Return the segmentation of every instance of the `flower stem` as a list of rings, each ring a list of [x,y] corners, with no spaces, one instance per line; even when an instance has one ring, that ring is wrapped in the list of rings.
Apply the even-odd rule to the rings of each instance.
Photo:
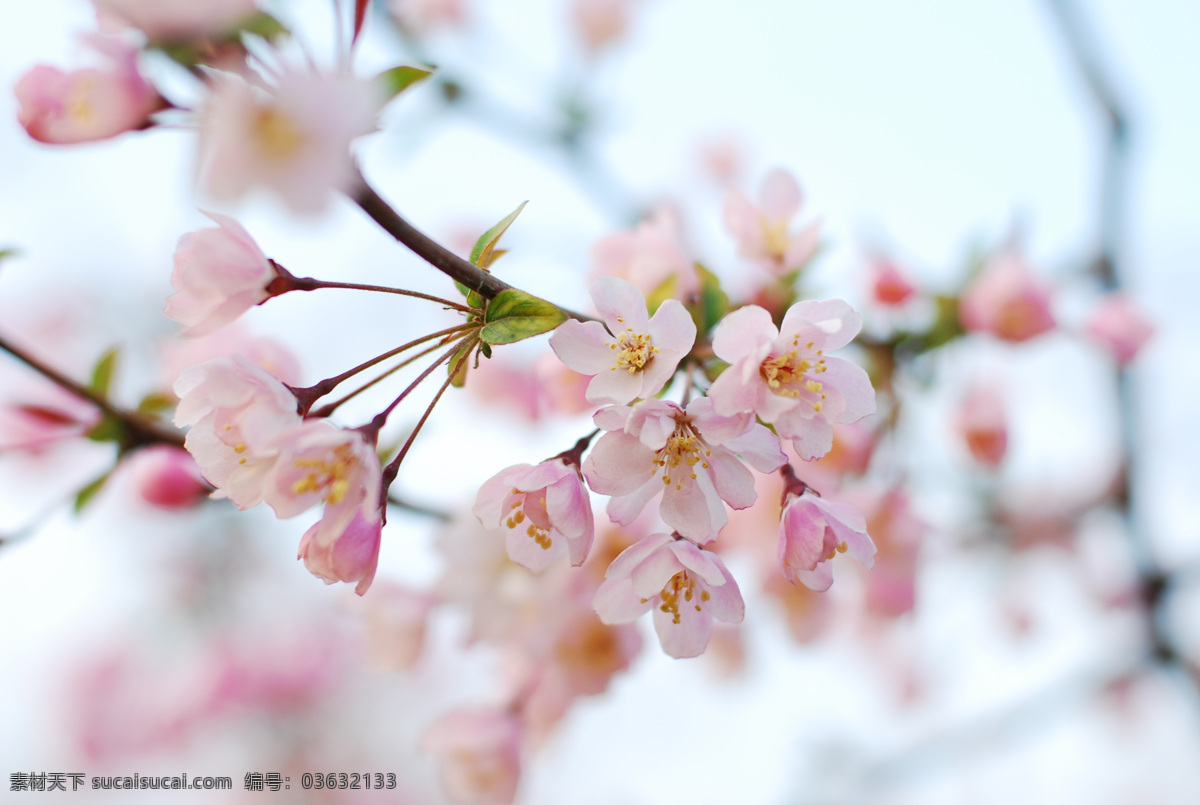
[[[444,341],[432,345],[411,356],[340,398],[324,405],[309,414],[313,417],[327,417],[333,414],[336,409],[346,402],[372,387],[393,374],[442,346]]]
[[[321,289],[344,289],[396,294],[431,301],[464,313],[473,313],[473,309],[460,303],[440,297],[410,290],[386,286],[318,280],[310,277],[296,277],[272,259],[271,263],[278,276],[265,286],[270,298],[292,291],[311,291]]]

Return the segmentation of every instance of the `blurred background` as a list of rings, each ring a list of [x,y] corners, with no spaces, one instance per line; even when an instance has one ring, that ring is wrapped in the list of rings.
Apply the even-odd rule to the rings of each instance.
[[[643,651],[604,693],[583,698],[525,753],[518,803],[637,803],[674,799],[774,803],[1195,802],[1200,795],[1200,623],[1197,384],[1200,180],[1200,9],[1188,2],[752,2],[630,0],[598,23],[562,0],[397,1],[372,7],[356,65],[365,76],[399,63],[434,62],[437,77],[405,93],[357,149],[366,177],[415,224],[463,254],[478,234],[528,199],[496,271],[508,281],[575,309],[585,309],[595,243],[665,207],[677,217],[686,252],[721,276],[732,296],[751,293],[756,277],[721,224],[722,200],[733,187],[754,198],[768,169],[786,168],[804,187],[803,222],[821,221],[822,252],[804,274],[806,292],[850,300],[879,344],[929,311],[884,309],[870,282],[882,261],[897,265],[927,300],[957,296],[991,254],[1015,250],[1052,292],[1056,329],[1022,344],[973,335],[915,355],[893,379],[904,410],[863,485],[906,490],[912,606],[872,607],[870,574],[839,566],[835,587],[818,603],[795,603],[759,584],[751,556],[729,558],[747,596],[747,621],[697,660],[670,660],[642,622]],[[214,504],[176,514],[145,504],[136,467],[123,464],[78,516],[71,512],[77,491],[113,464],[110,446],[75,441],[0,454],[0,676],[0,772],[230,775],[236,791],[133,795],[201,801],[442,802],[437,760],[418,745],[440,713],[486,700],[511,669],[490,645],[464,646],[472,615],[441,606],[425,622],[428,598],[450,571],[442,520],[399,510],[388,521],[376,587],[362,599],[313,579],[292,553],[307,524]],[[178,236],[208,224],[197,208],[235,214],[270,256],[298,275],[454,291],[344,200],[318,218],[298,218],[266,195],[219,207],[197,190],[195,134],[182,124],[72,148],[37,145],[18,125],[12,93],[0,93],[0,247],[18,251],[0,264],[0,329],[80,379],[110,347],[121,349],[112,396],[131,407],[195,360],[161,311]],[[401,470],[396,490],[405,500],[467,517],[477,486],[504,466],[554,455],[591,428],[585,413],[532,420],[480,376],[440,405]],[[245,315],[237,337],[269,337],[295,354],[307,384],[447,322],[445,312],[334,291],[278,299]],[[0,84],[10,87],[35,63],[78,64],[78,36],[95,25],[85,0],[46,0],[0,11]],[[1119,378],[1113,358],[1081,335],[1104,286],[1093,267],[1106,256],[1156,333]],[[980,382],[1001,388],[1007,414],[1003,462],[980,462],[955,424],[965,397]],[[264,5],[295,27],[318,63],[332,63],[330,4],[297,0]],[[303,771],[394,771],[399,787],[382,793],[297,791]],[[1,360],[0,405],[54,395],[13,361]],[[290,793],[243,792],[242,776],[254,771],[291,775]],[[735,540],[775,532],[769,516],[734,520]],[[529,368],[548,351],[544,337],[504,351]],[[342,413],[352,425],[379,409],[367,401]],[[1114,108],[1128,127],[1115,146],[1110,125]],[[129,794],[58,794],[107,802]]]

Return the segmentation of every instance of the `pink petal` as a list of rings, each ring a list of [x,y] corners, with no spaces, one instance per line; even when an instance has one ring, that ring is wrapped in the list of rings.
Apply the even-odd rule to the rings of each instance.
[[[550,345],[559,358],[568,368],[585,375],[594,375],[609,369],[613,362],[612,350],[607,344],[610,338],[602,325],[598,322],[582,322],[569,318],[557,327],[550,339]]]
[[[763,182],[760,196],[762,203],[761,209],[764,217],[773,221],[788,221],[798,213],[803,203],[802,193],[798,184],[789,172],[781,169],[776,169],[768,173]]]
[[[640,290],[630,282],[614,277],[600,277],[592,283],[589,290],[600,316],[614,333],[629,328],[638,333],[647,333],[649,320],[645,298]]]
[[[674,539],[671,535],[663,533],[656,533],[647,536],[627,548],[618,555],[609,566],[606,572],[606,578],[628,577],[639,564],[656,551]]]
[[[670,656],[677,658],[687,658],[699,656],[707,646],[712,632],[712,617],[706,611],[697,612],[692,607],[680,605],[680,623],[674,624],[672,615],[656,608],[653,613],[653,622],[664,652]]]
[[[733,364],[746,357],[752,358],[754,362],[759,363],[769,354],[770,345],[779,335],[768,311],[756,305],[748,305],[730,313],[719,323],[714,332],[712,345],[714,353],[724,361]]]
[[[593,599],[593,608],[603,623],[612,625],[632,622],[636,620],[654,605],[652,601],[643,601],[633,590],[632,584],[629,578],[608,578],[600,585]]]

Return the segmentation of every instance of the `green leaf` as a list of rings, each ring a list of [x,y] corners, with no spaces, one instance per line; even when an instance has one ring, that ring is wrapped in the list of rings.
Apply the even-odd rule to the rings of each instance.
[[[521,212],[528,202],[524,201],[515,210],[497,224],[485,232],[477,241],[471,252],[470,262],[478,267],[487,268],[505,252],[502,250],[498,252],[494,251],[496,243]]]
[[[176,403],[176,399],[173,395],[163,392],[151,392],[143,397],[139,402],[136,409],[137,413],[153,416],[158,416],[174,407]]]
[[[112,469],[104,473],[89,483],[79,490],[75,497],[73,507],[74,513],[79,514],[91,501],[103,487],[110,476]]]
[[[652,317],[664,301],[676,297],[678,285],[678,275],[672,272],[668,277],[657,286],[647,297],[647,306],[648,312]]]
[[[382,89],[387,99],[391,100],[413,85],[427,79],[432,75],[432,71],[410,66],[399,66],[379,74],[374,80]]]
[[[696,310],[693,315],[697,320],[698,332],[705,333],[712,329],[729,312],[729,300],[727,295],[721,287],[719,279],[700,263],[696,263],[695,267],[700,283],[700,288]]]
[[[451,385],[457,388],[462,388],[465,384],[470,363],[469,356],[471,350],[479,343],[475,337],[467,337],[462,340],[459,347],[453,355],[448,364]]]
[[[271,42],[288,33],[288,29],[283,23],[273,16],[265,12],[259,12],[237,26],[236,33],[254,35]]]
[[[117,418],[106,414],[87,432],[86,437],[90,440],[101,443],[108,442],[114,442],[121,443],[126,435],[124,424]]]
[[[514,288],[509,288],[501,292],[490,302],[485,313],[485,325],[480,331],[479,336],[485,343],[493,345],[512,343],[553,330],[567,318],[566,314],[557,306]]]
[[[104,353],[94,367],[89,384],[89,389],[102,396],[107,396],[115,372],[118,350],[114,347]]]
[[[18,249],[11,247],[7,247],[5,248],[0,248],[0,261],[18,256],[19,254]]]

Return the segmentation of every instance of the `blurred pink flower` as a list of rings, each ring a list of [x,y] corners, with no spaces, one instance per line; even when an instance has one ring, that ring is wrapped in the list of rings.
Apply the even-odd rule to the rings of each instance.
[[[239,77],[224,73],[215,79],[212,97],[204,109],[201,132],[201,173],[203,184],[215,199],[234,199],[258,185],[269,187],[296,213],[315,213],[324,210],[333,192],[350,190],[355,180],[350,150],[352,140],[375,129],[375,119],[384,99],[372,83],[346,75],[329,75],[288,70],[279,77],[277,86],[268,91],[254,86]]]
[[[628,27],[632,0],[574,0],[569,11],[573,29],[587,51],[593,55],[620,40],[626,33]]]
[[[447,792],[454,801],[466,805],[510,805],[515,798],[521,775],[521,746],[523,738],[523,724],[513,715],[502,710],[479,708],[463,708],[445,714],[432,724],[423,737],[422,749],[440,755],[442,778]]]
[[[175,253],[172,283],[178,293],[168,298],[164,311],[165,315],[184,325],[183,335],[193,337],[206,335],[238,318],[243,313],[268,298],[267,286],[277,275],[275,269],[249,233],[235,220],[223,215],[205,212],[218,226],[184,234],[179,241]]]
[[[111,138],[121,133],[150,125],[149,116],[164,107],[165,102],[139,72],[137,66],[138,49],[118,39],[94,35],[84,41],[107,62],[102,68],[87,68],[66,73],[53,66],[37,65],[23,75],[14,88],[19,105],[18,118],[31,137],[44,143],[71,144]]]
[[[693,346],[696,335],[695,323],[683,305],[673,299],[665,300],[652,317],[648,315],[646,302],[640,291],[630,283],[613,277],[601,277],[593,282],[590,290],[597,309],[608,328],[599,322],[568,319],[556,329],[549,343],[563,363],[576,372],[593,376],[587,391],[587,398],[594,403],[627,403],[635,399],[652,397],[671,380],[680,361]]]
[[[758,206],[737,190],[730,190],[724,205],[724,220],[727,231],[736,239],[740,254],[776,275],[800,268],[814,253],[819,242],[820,231],[819,223],[812,223],[794,235],[789,232],[791,221],[802,208],[803,198],[799,185],[787,170],[776,169],[767,174],[761,187]]]
[[[634,283],[643,294],[649,295],[670,279],[675,280],[674,298],[685,298],[696,292],[699,286],[693,261],[686,255],[677,215],[670,208],[660,207],[633,229],[614,233],[595,243],[591,250],[591,258],[595,275],[616,277]]]
[[[241,322],[236,321],[207,336],[184,339],[172,339],[163,344],[161,350],[161,377],[168,387],[173,386],[182,372],[195,365],[219,358],[230,358],[238,356],[253,364],[257,365],[287,385],[300,385],[302,375],[298,361],[289,348],[274,339],[252,335],[243,327]]]
[[[784,577],[794,584],[798,580],[814,591],[826,591],[833,583],[831,560],[839,553],[848,553],[867,569],[872,568],[876,548],[868,534],[865,518],[857,508],[847,503],[827,500],[789,486],[785,492],[779,532],[778,556]]]
[[[989,384],[977,384],[971,387],[961,403],[957,418],[957,429],[974,460],[994,469],[1003,461],[1007,447],[1007,414],[1003,394],[997,386]]]
[[[1129,364],[1137,355],[1146,342],[1153,336],[1155,328],[1132,300],[1124,293],[1116,292],[1104,297],[1091,312],[1084,327],[1085,334],[1107,350],[1120,365]]]
[[[991,259],[981,273],[963,293],[959,305],[959,314],[962,325],[969,331],[986,331],[1003,340],[1018,343],[1038,336],[1054,328],[1056,323],[1051,310],[1051,298],[1049,290],[1034,277],[1026,263],[1014,253],[1004,253]]]
[[[357,582],[355,591],[360,597],[369,589],[377,569],[381,540],[381,522],[378,515],[367,518],[361,509],[355,509],[349,523],[340,528],[339,517],[328,517],[329,513],[306,531],[301,540],[297,558],[302,559],[308,571],[329,584],[337,582]]]
[[[228,32],[257,12],[256,0],[205,0],[201,3],[194,0],[91,0],[102,28],[134,27],[141,30],[152,41],[175,41]]]
[[[508,554],[512,560],[536,572],[543,570],[564,551],[569,553],[571,564],[577,566],[586,560],[594,535],[594,524],[590,500],[577,467],[558,457],[535,465],[521,464],[504,469],[480,487],[473,511],[483,525],[491,529],[505,528]]]
[[[870,286],[872,297],[878,304],[887,307],[895,307],[903,305],[915,295],[916,289],[909,277],[901,270],[895,261],[885,257],[879,257],[871,261],[870,274]]]
[[[732,623],[742,622],[745,604],[735,581],[717,554],[703,550],[688,540],[660,533],[648,536],[624,551],[610,565],[604,582],[596,592],[593,606],[603,622],[613,624],[632,622],[652,608],[654,625],[665,653],[676,658],[694,657],[704,652],[712,632],[714,619]]]
[[[615,406],[599,411],[594,421],[608,432],[599,439],[584,462],[584,473],[593,491],[612,496],[606,509],[611,520],[624,525],[633,521],[653,497],[663,495],[658,514],[678,533],[700,544],[713,540],[728,521],[724,503],[737,510],[751,506],[757,498],[752,473],[743,465],[743,459],[762,472],[773,471],[787,461],[773,433],[747,416],[721,417],[714,412],[710,397],[693,398],[685,411],[673,402],[652,399],[643,401],[630,408]]]
[[[365,616],[368,632],[367,650],[370,663],[376,669],[387,671],[408,670],[416,664],[424,647],[428,619],[435,602],[433,594],[413,590],[397,584],[382,581],[375,585]]]
[[[421,35],[436,27],[453,28],[462,26],[467,17],[463,0],[388,0],[388,10],[400,28],[413,35]]]
[[[190,425],[185,444],[206,479],[216,487],[215,498],[228,497],[241,509],[249,508],[264,500],[280,450],[278,437],[286,431],[297,428],[300,423],[295,395],[276,378],[261,368],[240,357],[219,359],[184,370],[173,388],[180,399],[174,419],[176,426]]]
[[[709,395],[717,412],[723,415],[753,414],[774,427],[781,438],[790,439],[801,458],[808,460],[825,455],[833,445],[833,423],[851,423],[875,412],[875,394],[866,372],[855,364],[824,354],[850,343],[861,327],[861,317],[841,300],[818,301],[810,300],[795,304],[786,312],[781,328],[777,331],[768,312],[759,306],[747,306],[732,312],[715,328],[712,347],[717,356],[731,365],[711,385]]]
[[[194,459],[186,450],[170,445],[159,444],[142,449],[129,456],[125,462],[139,495],[147,502],[157,507],[168,510],[184,510],[195,506],[210,493],[211,489],[204,480]]]

